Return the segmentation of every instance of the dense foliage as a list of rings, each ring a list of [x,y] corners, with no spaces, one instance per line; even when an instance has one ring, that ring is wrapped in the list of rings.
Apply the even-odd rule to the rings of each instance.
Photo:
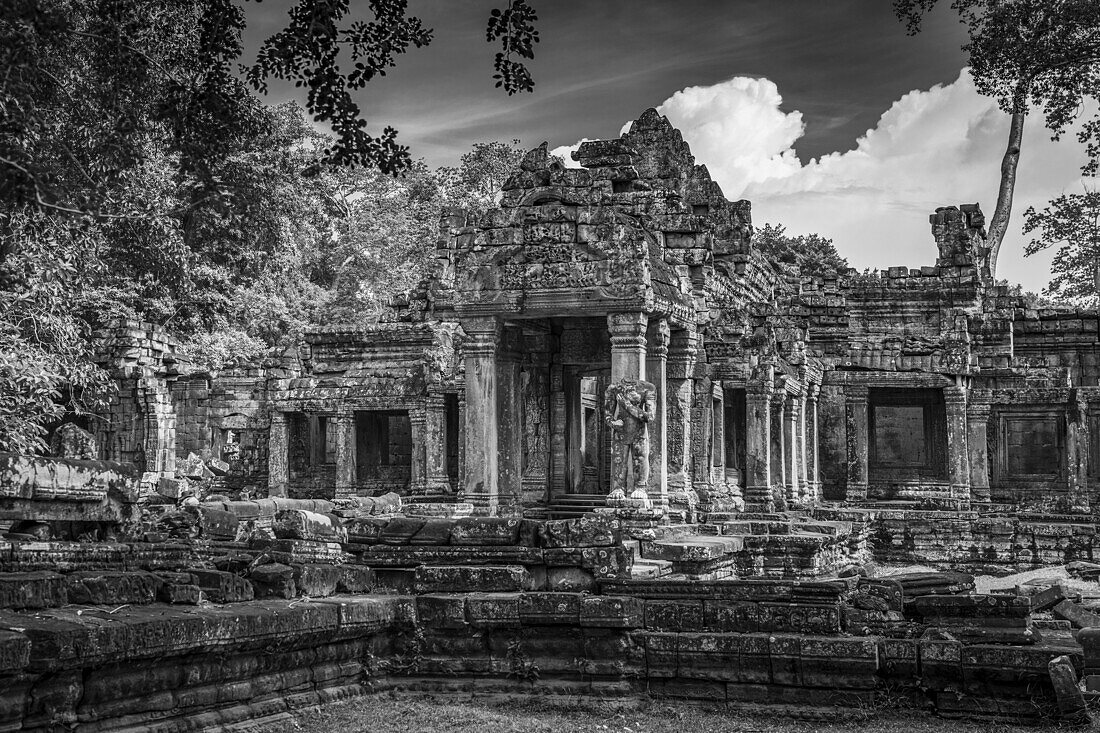
[[[787,234],[785,226],[766,224],[754,232],[752,240],[755,246],[771,260],[798,265],[803,275],[820,276],[836,273],[849,267],[847,260],[840,255],[832,240],[815,233],[795,236]]]
[[[1031,206],[1025,213],[1025,232],[1036,235],[1027,246],[1027,255],[1053,247],[1057,248],[1051,267],[1052,278],[1044,291],[1051,296],[1078,301],[1100,295],[1100,190],[1090,189],[1082,193],[1059,196],[1040,212]],[[1088,305],[1096,305],[1095,300]]]
[[[407,13],[407,0],[373,0],[363,5],[371,20],[351,20],[349,0],[296,0],[286,27],[266,41],[254,65],[240,72],[245,13],[239,0],[9,0],[0,14],[0,303],[0,450],[25,451],[40,447],[45,425],[67,409],[82,410],[103,395],[109,381],[90,361],[92,331],[117,317],[139,318],[167,326],[190,340],[214,365],[277,343],[338,307],[355,314],[377,308],[388,292],[416,280],[415,253],[435,240],[418,238],[445,198],[441,182],[447,178],[416,163],[390,127],[372,137],[351,93],[394,65],[396,56],[430,41],[433,33]],[[524,0],[513,0],[490,16],[486,38],[500,49],[494,63],[499,85],[510,94],[533,86],[521,60],[532,56],[535,14]],[[305,112],[295,107],[266,108],[258,96],[269,78],[290,79],[306,89]],[[329,124],[334,136],[318,136],[311,121]],[[384,199],[387,217],[375,217]]]

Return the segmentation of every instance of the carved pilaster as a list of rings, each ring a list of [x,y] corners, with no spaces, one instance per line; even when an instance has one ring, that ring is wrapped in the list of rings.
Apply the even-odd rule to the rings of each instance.
[[[667,418],[665,459],[667,468],[669,491],[682,491],[691,488],[691,460],[690,456],[691,434],[691,408],[693,388],[692,374],[695,366],[697,353],[697,336],[693,331],[674,331],[670,338],[667,363]]]
[[[746,390],[746,456],[744,497],[747,509],[770,512],[775,510],[775,503],[772,491],[771,474],[771,404],[774,384],[771,378],[771,371],[769,368],[761,379],[748,384]]]
[[[868,440],[869,420],[868,389],[866,385],[845,385],[845,396],[847,475],[846,499],[851,500],[862,500],[867,498],[868,484],[868,465],[869,449]]]
[[[355,417],[353,412],[347,411],[340,413],[334,417],[336,428],[335,460],[336,464],[335,489],[335,496],[339,498],[354,495],[356,490],[356,448]],[[413,460],[415,469],[417,446],[414,441],[413,446]]]
[[[807,395],[807,408],[804,421],[807,447],[807,475],[810,501],[815,504],[821,501],[821,488],[819,455],[818,402],[820,391],[820,385],[813,384],[809,387]]]
[[[286,497],[289,479],[289,425],[285,414],[277,411],[272,411],[269,432],[269,461],[268,474],[269,496],[274,497]]]
[[[647,332],[648,350],[645,365],[646,379],[655,387],[655,416],[649,425],[650,437],[650,460],[649,495],[654,507],[662,510],[667,509],[668,479],[666,456],[668,437],[668,404],[667,363],[669,354],[670,330],[667,319],[653,319]]]

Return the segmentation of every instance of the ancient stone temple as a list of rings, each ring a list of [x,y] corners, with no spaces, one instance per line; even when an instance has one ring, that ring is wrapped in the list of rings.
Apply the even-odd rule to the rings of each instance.
[[[1100,573],[1100,324],[1096,311],[1034,308],[991,277],[978,205],[944,206],[930,215],[935,264],[815,278],[765,256],[755,245],[748,201],[729,202],[670,122],[651,108],[620,139],[584,142],[568,168],[538,146],[507,181],[498,207],[484,213],[444,211],[429,276],[374,323],[329,324],[262,362],[208,374],[187,361],[170,334],[149,324],[123,323],[102,333],[102,362],[120,386],[110,410],[55,426],[52,456],[0,456],[0,607],[0,730],[49,730],[57,725],[185,730],[282,715],[295,707],[380,689],[528,691],[541,676],[557,694],[632,695],[784,706],[872,705],[884,689],[944,715],[1086,720],[1085,696],[1100,697]],[[998,586],[996,577],[1045,566],[1062,574]]]
[[[607,506],[613,493],[621,513],[655,525],[738,512],[808,508],[827,502],[959,511],[1023,509],[1087,514],[1094,499],[1096,402],[1100,402],[1100,343],[1095,312],[1033,309],[992,281],[982,240],[983,216],[977,206],[943,207],[929,217],[938,255],[933,266],[805,278],[791,264],[768,261],[753,245],[749,202],[728,202],[669,121],[649,109],[620,140],[585,142],[573,155],[580,168],[564,167],[541,147],[531,151],[505,186],[500,206],[482,215],[447,210],[441,224],[436,267],[420,289],[395,302],[381,324],[332,326],[309,333],[298,352],[266,365],[212,375],[189,371],[166,334],[126,326],[104,343],[124,389],[117,410],[98,429],[104,457],[141,463],[145,471],[172,478],[176,460],[204,450],[232,464],[226,485],[258,495],[325,498],[397,492],[412,504],[458,505],[477,514],[537,517],[570,516]],[[640,385],[650,413],[611,427],[623,385]]]

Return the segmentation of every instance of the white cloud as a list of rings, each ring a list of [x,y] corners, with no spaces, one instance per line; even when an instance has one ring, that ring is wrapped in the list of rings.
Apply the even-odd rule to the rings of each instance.
[[[773,81],[739,77],[708,87],[689,87],[671,96],[657,108],[684,134],[698,162],[705,163],[729,199],[750,198],[755,224],[782,223],[793,233],[817,232],[832,239],[854,267],[918,266],[935,262],[936,252],[927,217],[938,206],[979,202],[988,216],[992,216],[1009,121],[993,100],[979,95],[965,69],[955,82],[904,94],[849,151],[832,153],[802,166],[795,155],[794,146],[805,130],[801,113],[780,110],[782,99]],[[1022,212],[1030,205],[1041,206],[1065,190],[1079,190],[1083,149],[1071,133],[1054,144],[1039,112],[1027,119],[1011,223],[998,266],[998,277],[1020,282],[1029,290],[1040,290],[1048,280],[1050,255],[1023,258]],[[1089,116],[1095,108],[1095,102],[1083,111]]]

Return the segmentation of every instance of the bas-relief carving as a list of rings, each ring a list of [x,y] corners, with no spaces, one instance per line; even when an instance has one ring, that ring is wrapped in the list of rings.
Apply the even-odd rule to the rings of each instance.
[[[549,434],[549,386],[545,370],[527,367],[520,374],[521,391],[524,412],[523,459],[523,478],[545,478],[547,474],[547,460],[549,448],[548,438]]]

